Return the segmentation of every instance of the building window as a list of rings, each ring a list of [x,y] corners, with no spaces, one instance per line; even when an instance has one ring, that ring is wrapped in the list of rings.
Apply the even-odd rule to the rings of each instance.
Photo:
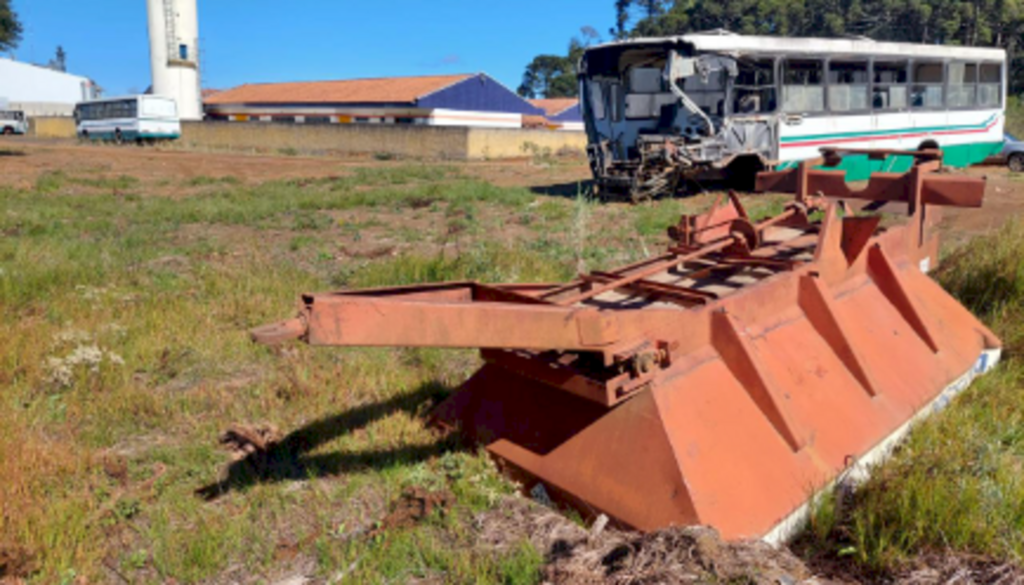
[[[357,123],[364,123],[362,124],[369,123],[371,121],[369,117],[360,117],[358,116],[354,118],[354,122]]]
[[[309,124],[328,124],[332,121],[329,116],[305,116],[304,123]]]
[[[188,46],[185,44],[179,44],[179,58],[182,60],[188,60]]]
[[[276,115],[271,117],[271,121],[275,123],[296,123],[296,116]]]
[[[395,117],[395,124],[406,125],[415,124],[415,119],[411,117]]]

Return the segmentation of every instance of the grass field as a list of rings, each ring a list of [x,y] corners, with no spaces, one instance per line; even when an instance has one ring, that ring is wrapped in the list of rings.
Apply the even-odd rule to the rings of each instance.
[[[352,169],[337,176],[252,183],[233,175],[192,177],[158,187],[182,196],[153,196],[151,180],[87,170],[45,172],[26,188],[0,187],[0,559],[0,574],[23,575],[38,583],[270,581],[296,572],[359,582],[403,582],[416,578],[459,583],[535,583],[544,555],[525,540],[502,548],[478,546],[475,518],[515,491],[482,455],[427,427],[424,415],[478,366],[476,352],[401,349],[315,350],[299,344],[276,350],[250,344],[246,329],[290,316],[300,292],[441,280],[538,281],[563,280],[586,268],[608,267],[659,252],[664,229],[683,213],[708,206],[710,195],[633,207],[597,204],[586,197],[541,196],[523,187],[497,187],[454,166],[394,165]],[[1014,356],[1024,333],[1016,324],[1024,307],[1024,228],[1013,227],[952,255],[940,273],[940,280],[993,325],[1009,344],[1009,362],[940,417],[918,429],[908,446],[860,493],[852,506],[823,506],[803,544],[808,556],[835,558],[868,572],[888,572],[920,552],[949,548],[1015,559],[1024,548],[1024,487],[1020,479],[1024,411],[1016,394],[1022,371]],[[380,521],[403,490],[412,486],[449,490],[456,503],[411,529],[381,530]],[[234,424],[270,425],[284,436],[265,469],[234,459],[218,443],[218,436]],[[757,215],[778,210],[778,199],[755,202]]]
[[[188,197],[152,197],[138,179],[95,172],[41,174],[31,189],[0,189],[0,310],[0,542],[38,582],[115,580],[196,582],[232,574],[288,572],[288,561],[313,561],[323,577],[346,573],[363,582],[437,576],[456,582],[533,582],[540,554],[526,546],[495,553],[472,548],[471,517],[512,491],[481,454],[456,449],[454,441],[425,428],[423,415],[475,368],[476,353],[423,350],[314,351],[297,345],[279,353],[249,343],[246,329],[289,316],[300,292],[343,287],[471,278],[487,281],[563,280],[584,266],[605,266],[641,257],[662,246],[662,232],[685,208],[706,205],[708,200],[668,201],[639,208],[596,205],[585,198],[543,197],[522,188],[502,188],[463,176],[456,167],[414,166],[356,169],[343,177],[244,184],[236,177],[195,177],[181,183]],[[366,538],[403,487],[446,486],[457,496],[455,510],[411,531]],[[267,475],[237,463],[221,476],[230,459],[216,441],[221,432],[235,423],[269,423],[287,434]],[[214,499],[196,496],[205,486]]]

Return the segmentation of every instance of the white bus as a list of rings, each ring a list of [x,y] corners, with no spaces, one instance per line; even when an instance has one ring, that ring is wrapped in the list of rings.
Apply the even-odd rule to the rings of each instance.
[[[175,139],[180,136],[181,128],[175,100],[171,98],[151,95],[139,95],[134,96],[87,101],[76,104],[75,115],[78,136],[84,139],[99,140],[108,140],[120,143],[127,141],[147,141],[161,139]]]
[[[4,135],[27,134],[28,125],[23,112],[15,110],[0,110],[0,134]]]
[[[715,32],[664,38],[645,38],[607,44],[588,49],[580,61],[580,87],[590,163],[599,187],[605,191],[629,193],[635,198],[674,193],[683,179],[723,175],[750,179],[757,169],[786,167],[819,155],[822,147],[901,149],[942,148],[947,166],[973,165],[998,152],[1002,145],[1006,86],[1006,52],[997,49],[877,42],[870,40],[761,37]],[[895,156],[876,161],[864,156],[846,158],[847,180],[864,179],[873,170],[902,171],[911,159]]]

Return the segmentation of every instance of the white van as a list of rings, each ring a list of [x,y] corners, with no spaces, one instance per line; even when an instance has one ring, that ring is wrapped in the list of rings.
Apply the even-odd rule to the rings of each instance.
[[[108,140],[120,143],[128,141],[146,141],[162,139],[176,139],[180,137],[181,127],[175,100],[171,98],[151,95],[139,95],[133,96],[80,102],[75,108],[75,117],[78,136],[84,139],[97,140]]]

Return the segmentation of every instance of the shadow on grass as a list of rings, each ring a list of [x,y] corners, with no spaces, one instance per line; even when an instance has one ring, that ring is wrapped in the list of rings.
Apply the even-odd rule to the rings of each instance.
[[[674,193],[665,193],[658,195],[655,199],[678,197],[682,198],[698,195],[709,192],[735,190],[744,194],[754,194],[751,186],[744,187],[733,183],[726,179],[710,179],[701,181],[693,180],[683,181]],[[592,180],[545,185],[540,185],[529,188],[531,192],[538,195],[574,199],[581,194],[593,195],[595,191],[595,184]],[[629,201],[629,193],[621,193],[617,194],[611,194],[602,200],[611,201]]]
[[[402,394],[386,401],[371,403],[340,414],[315,421],[291,433],[265,451],[258,451],[230,464],[225,479],[195,490],[197,495],[206,500],[214,500],[231,491],[243,491],[257,484],[299,480],[336,475],[352,471],[370,469],[380,470],[399,465],[414,463],[438,455],[457,447],[457,438],[447,434],[431,444],[366,450],[357,452],[337,452],[314,455],[307,454],[329,441],[363,428],[375,421],[399,412],[417,415],[430,410],[450,393],[451,389],[439,383],[428,383],[410,393]]]
[[[593,193],[594,185],[594,181],[588,180],[586,181],[577,181],[548,185],[541,185],[530,187],[530,192],[540,195],[574,199],[581,194],[588,194]]]

